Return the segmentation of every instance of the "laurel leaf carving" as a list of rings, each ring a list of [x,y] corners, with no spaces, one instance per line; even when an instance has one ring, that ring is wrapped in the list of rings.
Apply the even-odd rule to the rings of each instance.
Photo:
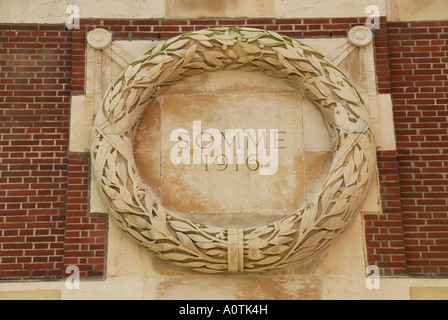
[[[244,270],[256,272],[278,268],[306,258],[325,247],[340,231],[345,229],[360,206],[360,201],[374,170],[375,146],[372,133],[369,128],[369,113],[360,96],[351,84],[347,77],[315,50],[297,41],[274,32],[248,28],[232,28],[208,29],[181,35],[159,43],[125,69],[113,84],[104,98],[95,123],[91,143],[93,171],[109,212],[121,227],[162,259],[205,273],[223,273],[230,267],[227,261],[230,241],[235,246],[235,234],[229,242],[228,229],[201,225],[175,216],[154,200],[140,178],[134,161],[132,138],[136,126],[144,111],[143,105],[148,105],[161,94],[162,89],[184,79],[207,71],[228,70],[261,71],[293,83],[295,88],[305,91],[310,100],[318,106],[333,136],[335,144],[335,159],[328,177],[315,199],[306,206],[285,218],[270,224],[238,231],[239,253],[242,257]]]
[[[167,50],[177,50],[181,48],[186,45],[189,41],[190,40],[185,39],[183,40],[179,40],[174,42],[167,47]]]
[[[147,221],[140,217],[135,215],[130,215],[125,218],[125,219],[128,223],[135,227],[144,229],[144,228],[148,229],[152,227],[151,226]]]

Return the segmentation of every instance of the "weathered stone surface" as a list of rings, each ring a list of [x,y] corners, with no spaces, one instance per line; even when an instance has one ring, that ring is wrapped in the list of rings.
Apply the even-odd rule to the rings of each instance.
[[[162,204],[168,209],[200,223],[211,223],[215,225],[242,227],[272,222],[300,208],[318,189],[327,175],[332,159],[332,153],[329,138],[321,113],[296,91],[281,80],[255,72],[226,71],[215,73],[209,73],[187,79],[169,88],[147,111],[141,123],[135,139],[134,151],[138,167],[145,180],[162,200]],[[170,141],[170,133],[179,128],[184,128],[190,133],[191,143],[194,144],[192,124],[196,121],[201,121],[202,131],[213,127],[223,132],[227,129],[277,129],[278,167],[274,175],[261,176],[258,167],[249,163],[224,165],[224,157],[219,158],[218,164],[173,164],[170,158],[170,151],[177,143]],[[305,168],[305,158],[310,157]]]
[[[167,18],[193,18],[216,17],[265,17],[273,17],[275,0],[228,0],[224,1],[220,0],[193,0],[189,1],[175,0],[166,0],[165,9],[166,7],[165,14]]]

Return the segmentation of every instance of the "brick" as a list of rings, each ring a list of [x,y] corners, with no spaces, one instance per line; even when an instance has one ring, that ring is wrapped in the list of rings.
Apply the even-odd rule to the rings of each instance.
[[[154,26],[153,29],[154,32],[166,32],[175,31],[179,31],[179,27],[177,26]]]
[[[331,21],[331,23],[346,23],[355,24],[364,23],[364,19],[362,18],[332,18]],[[377,33],[380,30],[376,30]]]
[[[267,25],[272,24],[274,23],[273,19],[248,19],[247,22],[248,25]]]
[[[344,24],[338,23],[340,24],[332,24],[324,25],[321,27],[325,30],[329,30],[342,29],[349,29],[350,27],[350,25],[348,24]]]
[[[132,23],[132,25],[158,25],[160,24],[159,22],[161,21],[157,20],[133,20]]]
[[[288,25],[303,24],[302,19],[276,19],[275,22],[277,24],[284,24]]]
[[[307,19],[303,19],[304,23],[304,24],[311,25],[329,24],[330,23],[330,19],[326,18],[320,18],[316,19],[312,18],[305,18]]]
[[[128,25],[130,24],[130,21],[126,19],[104,19],[104,24],[105,26],[116,25],[121,25],[119,26]]]
[[[438,22],[434,21],[425,21],[421,22],[411,22],[409,25],[410,28],[414,28],[429,27],[434,27],[438,26]]]
[[[132,37],[135,38],[157,38],[159,37],[158,33],[146,32],[132,32]]]
[[[162,25],[174,25],[178,26],[183,25],[187,25],[188,23],[188,21],[186,20],[161,20],[160,23]]]

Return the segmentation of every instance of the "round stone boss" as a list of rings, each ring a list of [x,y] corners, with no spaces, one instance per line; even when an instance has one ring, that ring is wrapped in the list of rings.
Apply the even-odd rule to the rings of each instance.
[[[375,170],[376,150],[370,126],[369,112],[359,94],[346,76],[314,49],[298,41],[274,32],[248,28],[231,27],[209,29],[183,34],[160,43],[128,66],[111,85],[98,110],[91,139],[91,154],[94,177],[110,216],[117,222],[119,226],[157,256],[176,265],[207,273],[240,272],[258,272],[286,267],[308,258],[323,250],[348,227],[362,204]],[[264,225],[257,225],[244,229],[224,228],[205,225],[180,217],[166,210],[143,180],[137,169],[133,151],[133,140],[139,124],[146,110],[166,88],[187,77],[207,72],[215,72],[222,70],[261,71],[268,75],[282,79],[305,95],[321,111],[333,142],[334,156],[328,177],[314,198],[300,209],[277,221]]]

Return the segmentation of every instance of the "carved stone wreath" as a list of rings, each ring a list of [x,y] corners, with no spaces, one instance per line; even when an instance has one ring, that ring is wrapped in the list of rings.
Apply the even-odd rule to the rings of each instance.
[[[118,225],[161,259],[168,260],[177,265],[208,273],[237,272],[257,272],[289,266],[318,253],[347,228],[361,206],[375,168],[375,146],[370,128],[369,113],[358,93],[345,75],[315,50],[297,40],[282,36],[274,32],[248,28],[215,28],[180,35],[157,45],[127,67],[107,92],[96,116],[91,142],[91,154],[94,175],[110,215]],[[133,150],[133,140],[140,120],[151,103],[162,93],[164,88],[180,81],[186,77],[208,72],[237,69],[243,71],[261,71],[271,76],[279,77],[305,94],[320,110],[325,120],[333,141],[334,155],[329,175],[317,195],[304,207],[282,219],[269,224],[243,229],[220,228],[196,223],[168,212],[154,196],[142,179],[136,167]]]

